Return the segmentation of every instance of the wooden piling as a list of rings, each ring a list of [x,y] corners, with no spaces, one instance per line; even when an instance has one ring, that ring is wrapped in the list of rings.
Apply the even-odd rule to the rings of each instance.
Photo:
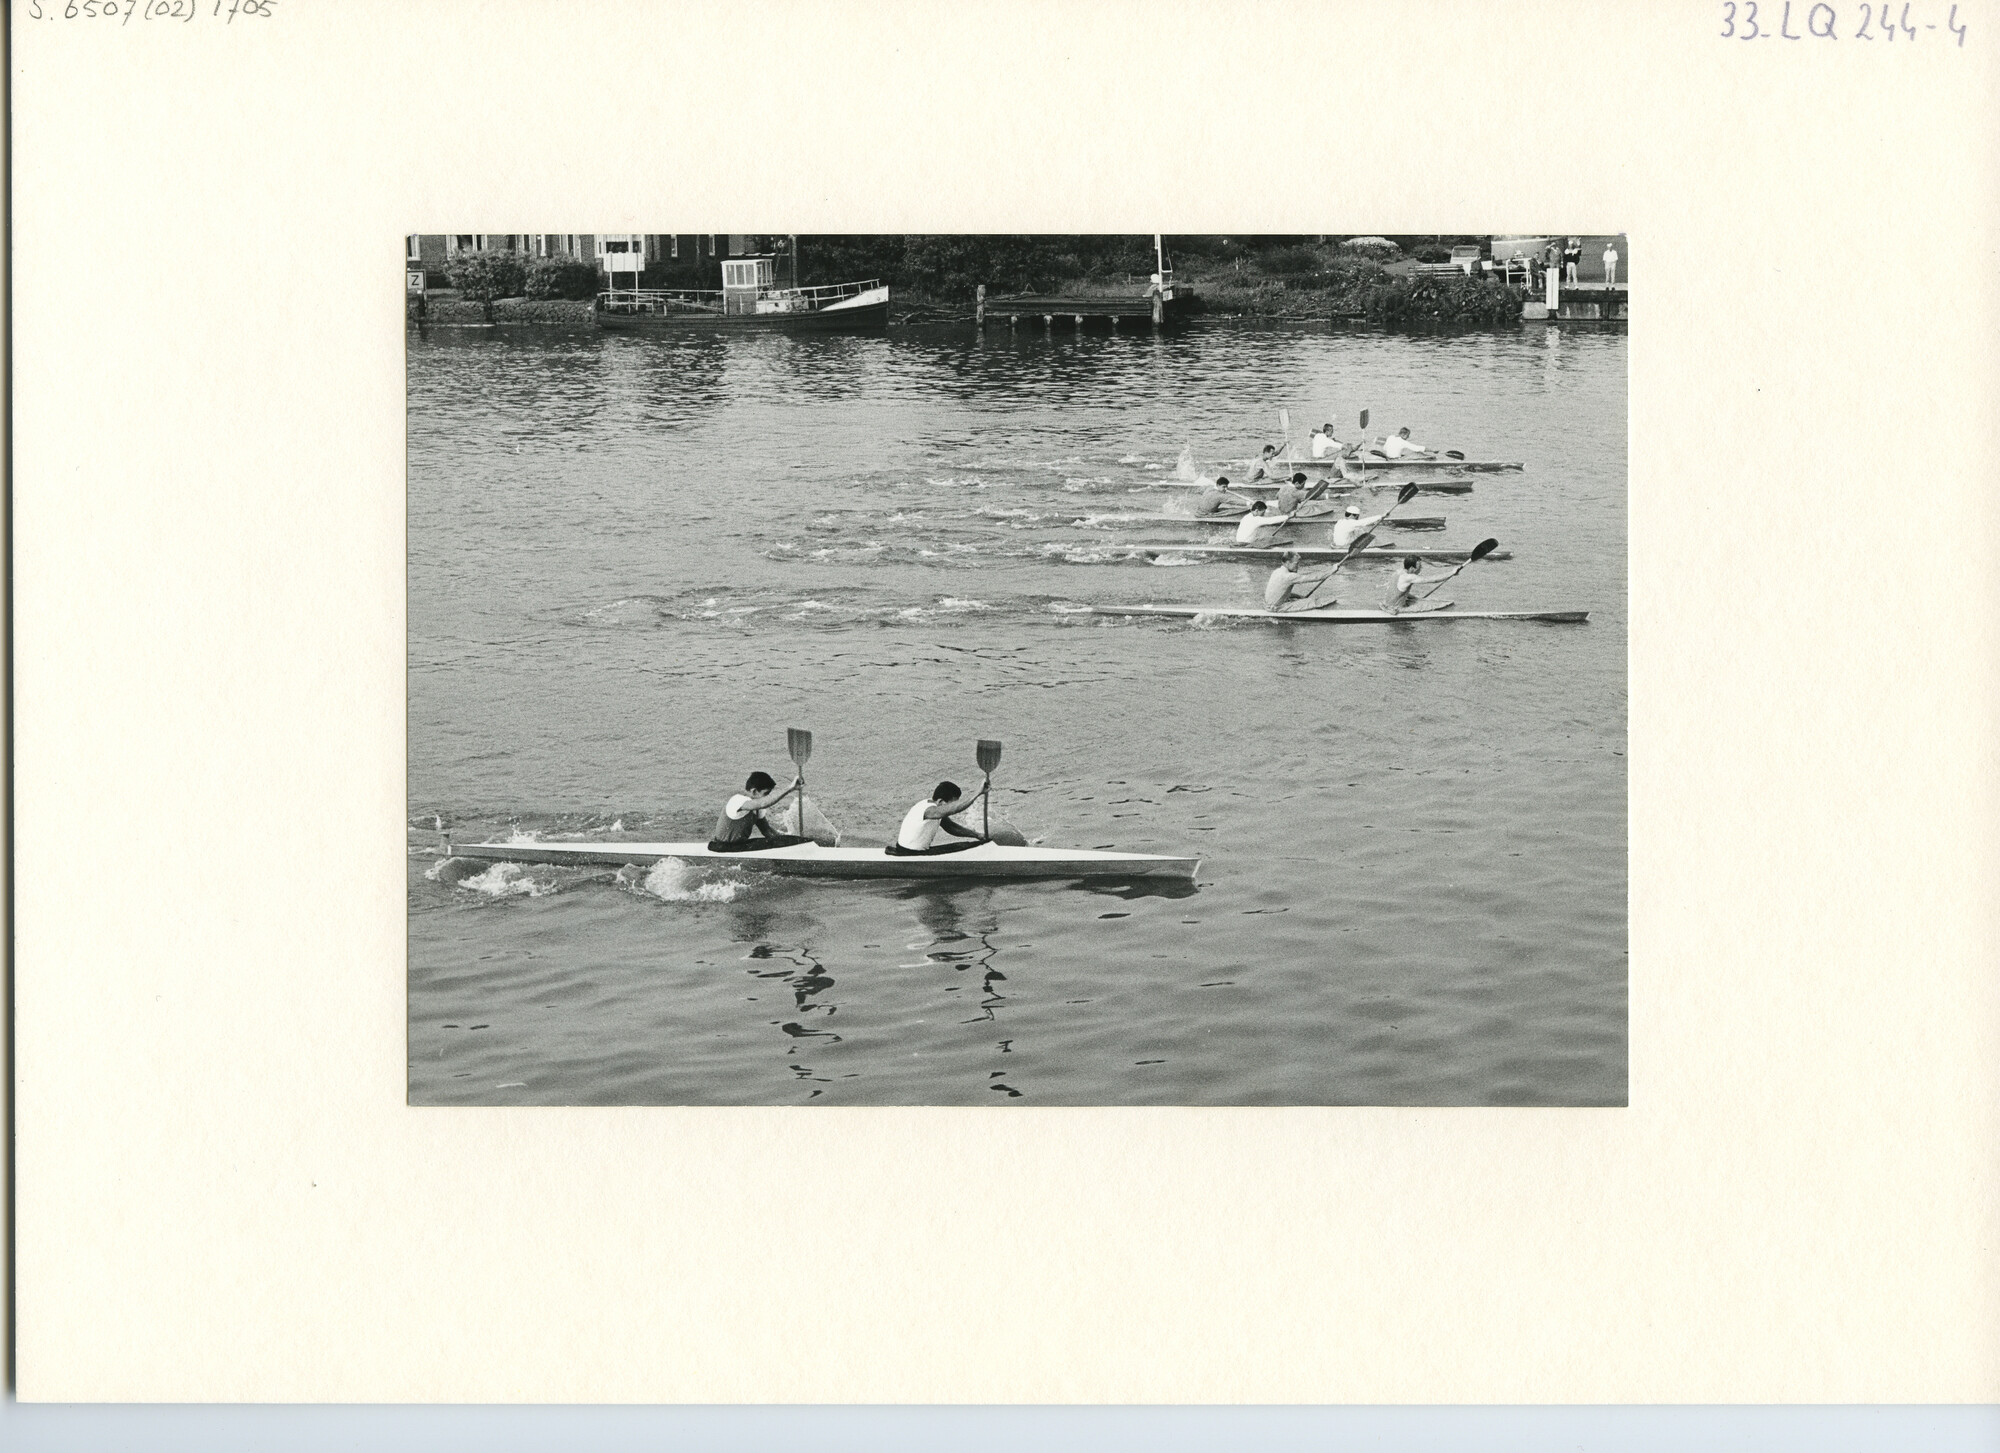
[[[975,315],[977,326],[983,330],[985,318],[985,308],[986,288],[984,284],[979,284],[976,288]]]

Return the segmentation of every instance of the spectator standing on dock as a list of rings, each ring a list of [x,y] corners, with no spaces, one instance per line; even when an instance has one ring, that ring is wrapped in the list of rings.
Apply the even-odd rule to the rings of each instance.
[[[1618,257],[1614,239],[1608,243],[1603,255],[1605,278],[1606,285],[1615,285]]]
[[[1563,252],[1564,266],[1564,281],[1566,285],[1575,285],[1578,281],[1578,275],[1582,254],[1582,245],[1581,238],[1571,237]]]

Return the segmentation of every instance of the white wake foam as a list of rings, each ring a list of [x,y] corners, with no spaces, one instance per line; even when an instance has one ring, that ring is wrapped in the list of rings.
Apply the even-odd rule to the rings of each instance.
[[[684,860],[667,858],[654,863],[637,885],[643,891],[665,902],[727,903],[734,900],[745,885],[742,879],[727,878],[704,881],[699,869]]]

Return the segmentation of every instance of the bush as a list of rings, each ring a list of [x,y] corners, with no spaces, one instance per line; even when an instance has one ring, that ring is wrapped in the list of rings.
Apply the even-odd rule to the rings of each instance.
[[[1452,259],[1449,248],[1433,244],[1418,248],[1414,255],[1418,262],[1426,264],[1438,264],[1447,263]]]
[[[1395,331],[1426,331],[1452,328],[1518,326],[1522,304],[1515,290],[1496,280],[1456,275],[1446,277],[1419,275],[1390,279],[1365,291],[1361,310],[1370,322]]]
[[[524,296],[531,299],[557,299],[578,300],[593,297],[602,287],[601,274],[590,264],[579,259],[566,257],[533,258],[525,267]]]
[[[447,274],[453,287],[469,302],[490,303],[498,298],[520,296],[525,287],[525,270],[521,259],[512,252],[471,252],[457,254],[448,261]]]
[[[1311,248],[1303,246],[1280,247],[1263,254],[1257,260],[1258,269],[1266,274],[1281,275],[1292,275],[1317,272],[1321,260]]]

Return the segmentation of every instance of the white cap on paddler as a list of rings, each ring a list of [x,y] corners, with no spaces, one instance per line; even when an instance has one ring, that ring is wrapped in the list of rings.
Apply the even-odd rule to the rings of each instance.
[[[1344,513],[1346,517],[1353,518],[1361,518],[1361,511],[1357,505],[1351,503],[1346,506]]]

